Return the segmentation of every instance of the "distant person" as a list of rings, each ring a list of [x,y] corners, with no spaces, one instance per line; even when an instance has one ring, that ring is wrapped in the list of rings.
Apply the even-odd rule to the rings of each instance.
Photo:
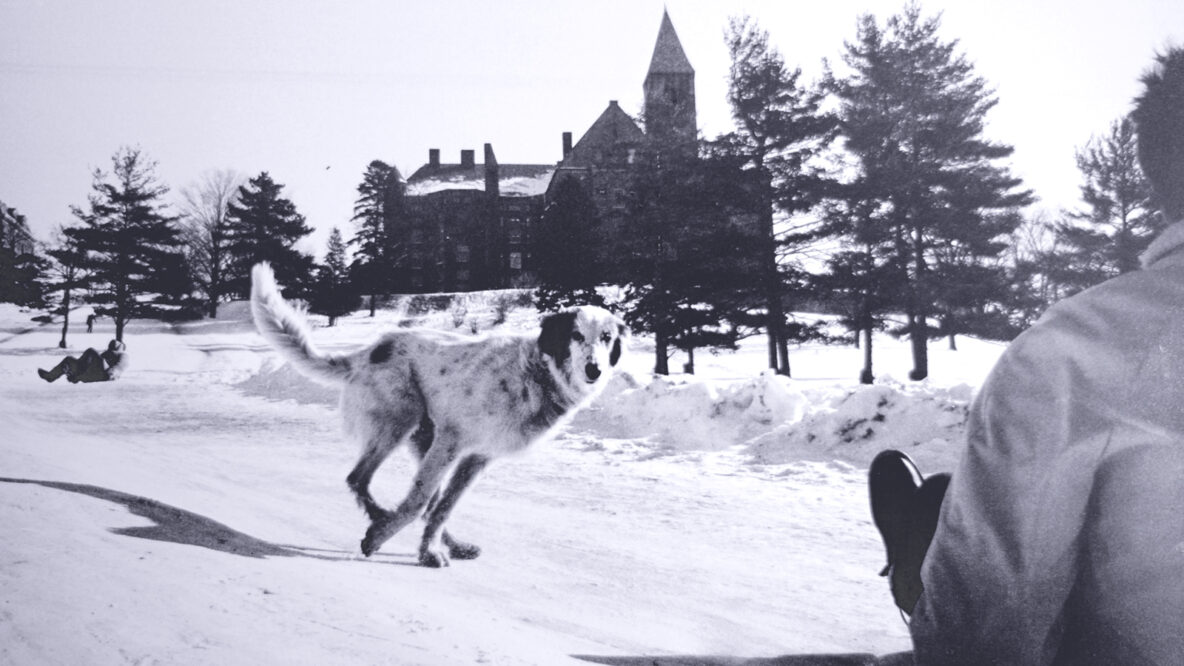
[[[96,315],[92,313],[86,317],[87,333],[93,333],[93,328],[94,322],[96,318]]]
[[[1143,270],[1125,274],[1057,304],[1007,348],[976,397],[969,416],[967,447],[954,473],[924,480],[904,454],[885,451],[872,464],[869,481],[873,517],[888,549],[888,574],[894,599],[909,618],[916,664],[1184,664],[1184,49],[1175,46],[1157,58],[1134,108],[1140,164],[1153,190],[1153,200],[1170,223],[1142,256]]]
[[[115,380],[125,368],[126,354],[126,346],[122,341],[111,340],[106,351],[99,353],[93,348],[87,348],[79,358],[67,356],[49,371],[38,369],[39,376],[48,382],[53,382],[64,374],[71,383],[86,383]]]

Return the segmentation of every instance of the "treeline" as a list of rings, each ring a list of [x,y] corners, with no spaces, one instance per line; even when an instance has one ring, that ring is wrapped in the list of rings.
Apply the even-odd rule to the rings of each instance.
[[[558,182],[541,220],[533,226],[530,262],[540,309],[601,300],[605,283],[622,286],[620,306],[634,327],[655,336],[655,371],[665,374],[676,352],[682,351],[692,372],[697,349],[731,347],[743,336],[762,334],[767,338],[769,367],[789,375],[791,343],[826,338],[825,328],[790,313],[819,310],[837,314],[865,355],[862,381],[873,382],[872,333],[881,329],[910,337],[916,380],[928,375],[928,340],[967,334],[1008,340],[1058,299],[1138,266],[1137,257],[1163,223],[1148,204],[1149,188],[1137,165],[1132,122],[1122,117],[1077,152],[1083,206],[1050,220],[1025,213],[1035,197],[1007,167],[1012,148],[984,137],[985,117],[998,100],[954,41],[942,40],[939,21],[912,5],[883,22],[870,15],[860,18],[854,39],[843,45],[841,67],[825,66],[822,81],[807,84],[770,43],[768,33],[749,18],[733,19],[725,34],[731,60],[728,97],[736,128],[723,136],[686,143],[652,143],[634,159],[625,226],[616,238],[605,238],[592,197],[576,180]],[[209,172],[170,208],[151,159],[138,148],[120,148],[108,170],[96,169],[87,205],[72,208],[75,220],[40,247],[32,243],[24,216],[0,205],[0,300],[63,313],[63,347],[71,304],[83,299],[114,320],[117,339],[133,317],[216,317],[219,303],[248,295],[250,266],[269,260],[288,296],[307,300],[312,310],[334,319],[366,303],[372,315],[381,295],[407,290],[410,262],[404,182],[396,169],[377,159],[367,166],[358,187],[350,238],[335,228],[320,260],[294,248],[312,229],[267,171],[250,178],[228,171]]]
[[[1026,327],[1052,302],[1138,266],[1138,256],[1164,223],[1149,203],[1149,188],[1136,162],[1133,125],[1122,117],[1078,152],[1083,207],[1049,220],[1024,214],[1035,197],[1008,168],[1012,147],[984,137],[986,117],[998,100],[956,43],[940,38],[940,21],[911,5],[882,23],[871,15],[860,18],[854,39],[844,44],[841,68],[826,64],[823,80],[809,86],[770,43],[768,34],[750,19],[733,19],[725,35],[731,58],[729,93],[735,131],[689,148],[698,159],[678,160],[688,147],[656,146],[637,165],[628,237],[616,255],[625,267],[582,266],[579,251],[598,223],[580,193],[561,190],[546,212],[543,225],[563,250],[536,249],[546,303],[588,300],[607,273],[628,285],[625,304],[632,323],[656,337],[655,370],[666,373],[672,350],[684,350],[692,369],[695,348],[734,346],[738,338],[762,331],[767,338],[769,367],[789,375],[789,344],[828,337],[824,327],[786,313],[821,310],[839,315],[852,341],[864,348],[863,382],[873,382],[872,333],[881,330],[909,337],[913,357],[912,380],[929,375],[928,341],[944,336],[952,347],[961,333],[1008,340]]]

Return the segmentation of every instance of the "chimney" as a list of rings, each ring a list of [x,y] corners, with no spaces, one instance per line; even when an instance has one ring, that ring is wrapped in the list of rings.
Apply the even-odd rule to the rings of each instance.
[[[500,196],[499,185],[499,170],[497,161],[490,143],[484,143],[484,165],[485,191],[495,197]]]
[[[570,131],[562,132],[562,144],[563,148],[562,157],[565,159],[572,153],[572,134]]]
[[[475,167],[475,151],[471,149],[463,149],[461,152],[461,167]]]
[[[429,149],[429,166],[433,168],[438,168],[440,165],[440,150],[437,148]]]

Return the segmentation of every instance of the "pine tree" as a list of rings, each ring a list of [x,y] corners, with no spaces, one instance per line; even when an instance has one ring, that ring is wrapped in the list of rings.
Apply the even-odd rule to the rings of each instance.
[[[64,230],[87,256],[83,266],[89,275],[97,311],[114,318],[116,339],[122,341],[125,325],[132,319],[158,313],[147,297],[170,290],[162,281],[161,270],[179,254],[181,239],[173,218],[165,213],[163,198],[169,189],[157,181],[155,173],[156,165],[137,148],[123,147],[113,156],[111,173],[95,169],[88,209],[73,207],[72,212],[83,225]]]
[[[814,207],[828,187],[828,180],[812,161],[831,141],[837,120],[822,110],[823,93],[800,84],[801,70],[788,68],[779,52],[769,44],[769,35],[750,18],[731,19],[726,38],[731,60],[728,97],[736,127],[735,132],[723,138],[733,153],[746,159],[745,169],[753,179],[759,226],[764,238],[757,281],[766,312],[766,328],[769,345],[769,366],[784,375],[790,375],[785,297],[788,276],[784,275],[782,257],[804,239],[778,231],[773,221],[780,215],[791,215]]]
[[[354,260],[350,268],[352,279],[362,292],[369,294],[370,317],[374,317],[376,306],[376,294],[390,294],[401,282],[400,264],[403,258],[403,240],[394,228],[405,219],[403,201],[406,187],[397,169],[379,160],[374,160],[369,164],[357,189],[358,197],[355,202],[353,219],[358,225],[356,235],[348,242],[356,247]]]
[[[1071,294],[1115,276],[1139,268],[1138,257],[1163,226],[1162,217],[1155,213],[1150,201],[1151,188],[1140,168],[1137,157],[1137,137],[1133,121],[1128,116],[1112,123],[1106,136],[1094,138],[1076,154],[1076,161],[1083,178],[1080,194],[1087,210],[1069,213],[1068,218],[1056,225],[1057,236],[1064,249],[1061,264],[1064,268],[1054,278]]]
[[[295,243],[313,231],[291,201],[281,196],[283,185],[277,184],[267,172],[262,172],[238,189],[237,201],[228,205],[225,249],[230,258],[226,279],[227,292],[246,298],[250,289],[250,273],[253,266],[262,261],[271,262],[278,282],[286,286],[285,297],[306,297],[314,266],[313,259],[294,248]]]
[[[37,308],[45,306],[45,299],[42,286],[44,273],[48,268],[48,262],[38,254],[25,217],[14,208],[6,206],[0,201],[0,302],[10,302],[21,306]]]
[[[860,18],[855,43],[847,42],[843,59],[852,72],[842,80],[831,79],[832,88],[839,100],[845,146],[858,159],[860,188],[870,200],[885,210],[904,298],[902,305],[915,363],[909,377],[919,381],[928,375],[929,317],[939,315],[943,287],[935,272],[938,250],[952,245],[964,246],[966,256],[981,258],[981,226],[1007,218],[999,214],[1030,204],[1032,194],[1018,189],[1022,182],[995,162],[1012,154],[1012,147],[988,141],[982,136],[986,114],[997,103],[983,78],[975,76],[973,65],[955,50],[958,43],[939,40],[940,18],[922,18],[919,6],[910,3],[901,14],[889,17],[883,30],[870,14]]]
[[[755,268],[754,236],[742,220],[749,218],[736,214],[744,207],[747,192],[737,189],[738,162],[730,156],[705,156],[700,159],[670,159],[671,152],[646,151],[635,161],[628,238],[623,244],[627,282],[625,306],[627,318],[634,329],[651,333],[655,340],[655,373],[668,375],[671,349],[683,350],[688,356],[686,371],[694,372],[694,351],[699,348],[733,348],[739,336],[741,321],[751,305],[745,292]]]
[[[334,326],[337,318],[353,311],[358,306],[358,296],[350,281],[347,266],[346,247],[339,229],[335,226],[330,233],[324,264],[317,268],[317,277],[313,285],[309,311],[327,316],[329,319],[328,326]]]
[[[882,218],[883,210],[863,191],[860,181],[848,185],[836,187],[831,199],[823,207],[823,224],[819,231],[821,235],[837,237],[842,241],[842,249],[832,254],[828,260],[828,271],[812,279],[819,289],[843,309],[842,323],[854,334],[856,343],[863,349],[863,367],[860,374],[861,384],[874,383],[873,358],[873,334],[886,326],[884,317],[899,301],[899,268],[888,226]]]
[[[598,261],[598,253],[590,249],[598,247],[595,234],[598,223],[596,207],[584,184],[579,179],[568,177],[557,183],[554,197],[544,212],[537,229],[532,238],[532,258],[538,283],[535,293],[535,304],[541,312],[548,312],[580,304],[603,305],[603,299],[596,290],[602,271]]]

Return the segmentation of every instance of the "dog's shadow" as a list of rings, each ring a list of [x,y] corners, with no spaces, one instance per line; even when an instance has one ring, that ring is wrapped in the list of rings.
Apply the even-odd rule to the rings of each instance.
[[[336,561],[354,561],[360,559],[360,554],[348,552],[277,544],[256,538],[201,515],[148,498],[92,485],[40,480],[6,478],[0,477],[0,482],[15,484],[30,484],[84,495],[122,505],[131,513],[151,520],[154,525],[137,527],[109,528],[112,533],[138,538],[202,547],[221,552],[252,558],[283,557],[299,557]],[[395,559],[388,555],[379,559],[369,558],[377,563],[417,566],[417,562]]]

